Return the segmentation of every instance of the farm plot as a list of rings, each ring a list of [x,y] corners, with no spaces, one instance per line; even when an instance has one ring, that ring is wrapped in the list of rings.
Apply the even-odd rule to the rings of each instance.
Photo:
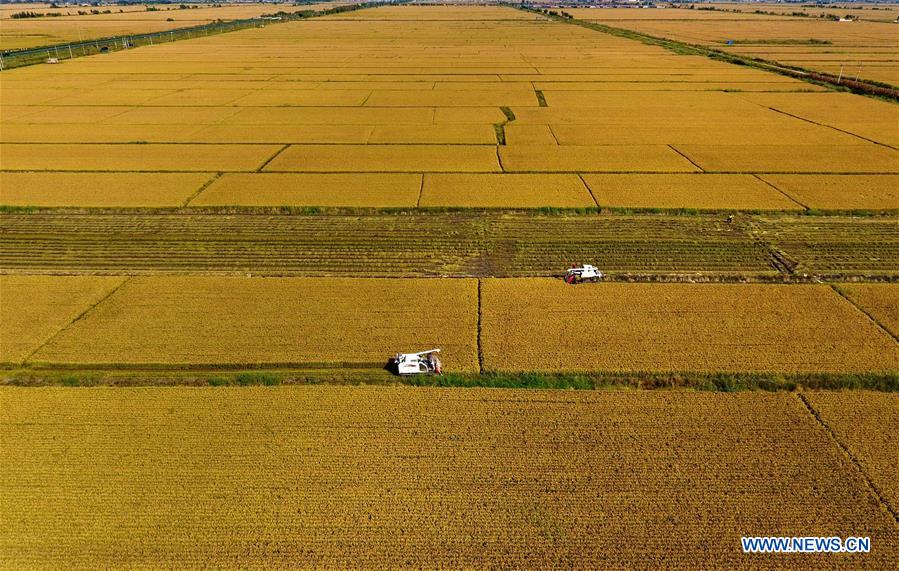
[[[794,271],[821,274],[870,274],[891,275],[899,273],[899,230],[894,217],[878,218],[827,217],[780,217],[760,216],[753,219],[752,224],[759,238],[763,240],[796,264]]]
[[[828,175],[766,174],[759,176],[802,204],[810,208],[826,210],[899,210],[899,175]]]
[[[569,11],[577,18],[584,18],[615,27],[631,30],[659,37],[708,46],[733,53],[782,63],[837,75],[842,70],[846,76],[895,84],[899,84],[899,67],[896,62],[896,49],[895,32],[889,22],[881,21],[840,22],[821,18],[803,18],[762,15],[748,13],[695,10],[670,10],[663,16],[652,13],[637,17],[627,14],[630,10],[594,10],[577,9]],[[824,10],[844,15],[843,6],[839,10],[827,6]]]
[[[378,174],[374,173],[352,174],[232,173],[226,174],[214,182],[191,202],[190,206],[324,206],[347,207],[416,207],[421,185],[421,174]]]
[[[0,268],[22,272],[109,273],[121,274],[182,273],[288,276],[345,275],[348,267],[361,276],[554,276],[576,261],[593,261],[611,275],[704,274],[708,276],[776,276],[777,270],[769,249],[742,224],[729,224],[720,216],[543,216],[497,212],[468,211],[436,214],[373,215],[357,216],[244,215],[8,214],[0,219]],[[858,260],[868,259],[864,244],[859,241]]]
[[[852,284],[842,284],[838,286],[839,291],[872,317],[876,322],[886,329],[895,337],[899,338],[899,284],[874,283],[866,284],[856,283]]]
[[[896,477],[897,461],[896,452],[899,448],[899,398],[896,394],[859,391],[842,391],[838,392],[812,392],[805,395],[812,407],[820,416],[822,421],[834,432],[835,436],[853,455],[889,505],[895,510],[899,504],[899,484]]]
[[[406,347],[439,346],[447,362],[460,371],[477,370],[476,332],[477,316],[477,288],[474,280],[394,280],[287,278],[131,277],[115,294],[60,333],[33,355],[31,362],[83,365],[183,367],[193,365],[244,366],[263,365],[342,363],[382,367],[392,355]],[[28,311],[27,301],[13,310]]]
[[[547,206],[566,207],[593,207],[595,203],[583,183],[576,175],[526,174],[517,175],[499,174],[426,174],[423,183],[420,206],[458,206],[519,208]]]
[[[899,158],[899,153],[894,149],[872,144],[865,144],[838,146],[812,145],[799,146],[787,145],[753,145],[749,154],[745,146],[732,144],[728,145],[678,145],[677,149],[707,171],[730,172],[820,173],[895,173]]]
[[[123,282],[124,278],[80,276],[64,277],[0,275],[0,346],[0,363],[13,364],[20,363],[63,328],[102,299]]]
[[[290,147],[265,166],[265,171],[315,172],[486,172],[499,170],[495,148],[491,146],[439,145],[305,145]]]
[[[264,162],[282,148],[275,145],[165,145],[143,144],[103,145],[75,144],[3,144],[0,148],[3,158],[2,170],[37,170],[48,171],[59,170],[82,171],[229,171],[252,170],[262,166]]]
[[[801,206],[758,178],[748,175],[687,174],[682,175],[664,174],[586,174],[583,179],[590,189],[598,204],[603,207],[674,208],[756,210],[802,210]]]
[[[485,369],[507,371],[674,371],[807,373],[885,372],[899,370],[899,351],[894,340],[827,286],[699,284],[606,284],[573,288],[558,279],[487,280],[482,283],[482,344]]]
[[[0,204],[12,206],[65,207],[172,207],[182,205],[212,177],[211,173],[83,173],[61,172],[2,172],[0,176]]]
[[[407,567],[504,567],[683,568],[699,566],[735,569],[756,567],[837,569],[852,564],[886,569],[899,551],[896,526],[840,450],[794,395],[782,393],[587,392],[363,387],[153,388],[80,389],[0,387],[0,427],[5,451],[0,457],[0,500],[7,514],[0,535],[5,562],[14,567]],[[855,535],[871,537],[873,551],[863,555],[743,555],[738,546],[748,528],[761,535]],[[873,425],[874,435],[863,435],[867,441],[892,438]]]

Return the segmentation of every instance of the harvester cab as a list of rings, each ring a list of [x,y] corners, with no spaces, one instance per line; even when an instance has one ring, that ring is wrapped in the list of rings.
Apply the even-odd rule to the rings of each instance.
[[[397,353],[393,359],[393,363],[396,367],[397,374],[401,375],[422,374],[442,374],[442,364],[437,354],[441,349],[431,349],[431,350],[414,353]]]
[[[597,282],[603,278],[603,274],[594,266],[589,264],[585,264],[579,267],[574,265],[566,271],[565,278],[566,283],[571,284],[586,282]]]

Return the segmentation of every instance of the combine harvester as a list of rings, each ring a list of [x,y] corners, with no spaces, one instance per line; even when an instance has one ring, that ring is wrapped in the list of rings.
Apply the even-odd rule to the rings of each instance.
[[[397,353],[393,359],[393,363],[396,367],[397,374],[401,375],[424,374],[442,374],[442,364],[437,355],[441,349],[433,349],[416,353]]]
[[[567,270],[564,278],[566,283],[571,284],[590,282],[598,282],[603,278],[603,274],[594,266],[589,264],[585,264],[580,267],[574,266]]]

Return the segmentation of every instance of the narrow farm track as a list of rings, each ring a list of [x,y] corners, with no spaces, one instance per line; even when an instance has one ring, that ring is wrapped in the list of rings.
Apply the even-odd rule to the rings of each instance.
[[[653,279],[662,274],[701,274],[708,279],[776,278],[784,269],[783,258],[798,272],[835,277],[891,276],[899,272],[899,230],[892,219],[870,218],[766,216],[744,217],[729,225],[718,216],[611,215],[607,216],[553,216],[474,212],[400,215],[335,215],[329,216],[158,214],[6,214],[0,222],[0,269],[7,272],[21,272],[142,274],[146,273],[296,275],[433,276],[541,276],[557,274],[572,263],[591,261],[619,279]]]

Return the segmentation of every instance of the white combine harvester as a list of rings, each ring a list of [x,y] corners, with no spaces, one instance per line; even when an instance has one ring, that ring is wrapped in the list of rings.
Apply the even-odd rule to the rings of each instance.
[[[585,264],[579,267],[574,266],[566,271],[565,278],[565,282],[569,284],[588,282],[597,282],[603,278],[602,272],[592,265],[588,264]]]
[[[442,365],[437,355],[441,349],[431,349],[431,350],[408,354],[400,353],[396,354],[393,360],[399,375],[424,374],[442,374]]]

